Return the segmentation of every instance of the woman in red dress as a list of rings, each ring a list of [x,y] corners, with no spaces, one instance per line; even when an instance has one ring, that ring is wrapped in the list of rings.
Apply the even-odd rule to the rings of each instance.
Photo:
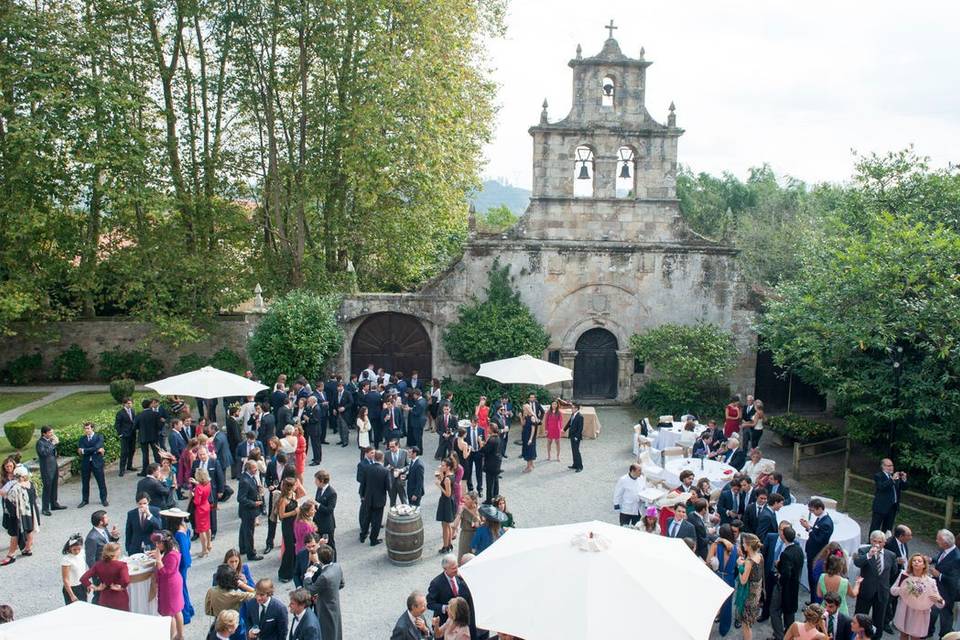
[[[545,413],[544,420],[547,442],[548,461],[551,460],[551,453],[552,445],[556,445],[557,455],[556,461],[560,462],[560,442],[562,427],[562,416],[558,400],[554,400],[551,404],[549,410]]]
[[[130,582],[127,563],[118,559],[120,554],[120,545],[116,543],[108,543],[103,547],[101,559],[81,576],[81,583],[90,591],[100,591],[98,605],[124,611],[129,611],[129,599],[127,589]],[[99,579],[99,584],[93,587],[91,580],[94,576]]]
[[[303,475],[305,467],[305,462],[307,447],[307,442],[304,436],[304,432],[302,426],[298,425],[296,426],[297,446],[295,456],[295,465],[298,479],[302,485],[303,479]]]
[[[740,424],[742,416],[742,411],[740,403],[740,395],[735,395],[725,409],[724,435],[727,439],[734,433],[739,432]]]
[[[487,400],[486,396],[481,395],[479,399],[478,404],[475,409],[475,415],[477,418],[478,425],[486,431],[489,427],[489,408],[487,405]]]
[[[200,539],[202,551],[198,557],[204,557],[212,550],[211,521],[211,505],[209,501],[211,489],[209,472],[203,467],[197,469],[195,476],[192,480],[193,488],[193,495],[195,530]]]

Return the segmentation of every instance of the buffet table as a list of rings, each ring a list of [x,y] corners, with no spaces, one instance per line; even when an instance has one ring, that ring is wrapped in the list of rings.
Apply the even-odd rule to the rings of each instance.
[[[736,472],[735,468],[729,465],[715,460],[677,457],[669,459],[664,466],[663,480],[669,487],[674,488],[680,485],[679,474],[685,470],[690,470],[694,472],[695,478],[694,483],[705,477],[710,480],[711,486],[714,490],[722,489],[731,479]]]
[[[847,514],[830,509],[825,512],[829,514],[834,524],[834,531],[830,541],[838,543],[843,549],[850,561],[848,565],[848,577],[852,583],[860,572],[852,563],[852,558],[861,544],[861,526]],[[800,518],[806,518],[812,524],[813,520],[806,504],[793,503],[782,507],[777,513],[778,522],[789,521],[797,533],[797,544],[803,549],[808,538],[808,533],[800,524]],[[807,573],[805,569],[801,574],[801,584],[807,587]]]
[[[584,439],[593,439],[598,438],[601,428],[595,408],[593,407],[582,406],[580,412],[584,420],[584,426],[583,435]],[[562,425],[566,426],[572,414],[572,409],[564,407],[560,409],[562,418]],[[537,434],[538,437],[545,437],[546,433],[545,428],[545,419],[538,425]],[[561,437],[567,437],[567,433],[563,432]]]
[[[142,553],[138,553],[123,559],[128,564],[128,571],[130,579],[130,583],[128,587],[129,607],[129,612],[149,615],[159,615],[158,611],[157,592],[155,577],[155,570],[152,559]]]

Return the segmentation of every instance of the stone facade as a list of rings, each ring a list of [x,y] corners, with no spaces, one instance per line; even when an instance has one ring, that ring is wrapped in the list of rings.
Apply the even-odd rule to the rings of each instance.
[[[564,119],[551,124],[545,103],[539,124],[529,129],[534,145],[532,198],[528,210],[515,227],[497,237],[471,232],[462,259],[414,294],[359,294],[346,299],[340,312],[347,337],[337,365],[340,371],[358,368],[351,360],[351,347],[364,320],[379,313],[403,314],[422,324],[430,339],[433,377],[468,375],[472,371],[450,361],[440,342],[444,327],[456,319],[457,307],[482,290],[495,259],[508,266],[521,297],[552,337],[547,355],[574,370],[575,384],[564,387],[564,396],[576,395],[578,376],[595,376],[595,372],[577,371],[577,362],[617,362],[603,375],[616,377],[615,392],[590,401],[628,402],[645,377],[636,371],[628,345],[631,334],[669,322],[691,323],[703,321],[717,324],[735,333],[740,358],[730,386],[741,393],[753,392],[757,341],[751,325],[753,316],[732,247],[709,242],[688,231],[681,219],[675,189],[678,138],[682,135],[671,103],[666,126],[653,119],[644,103],[648,60],[624,57],[615,39],[609,38],[598,56],[584,59],[579,53],[569,64],[573,70],[573,108]],[[600,360],[579,360],[577,344],[586,331],[602,327],[616,339],[615,353],[595,354]],[[585,166],[592,193],[584,197],[575,195],[575,185]],[[577,149],[590,149],[587,164]],[[627,172],[630,179],[617,178]]]

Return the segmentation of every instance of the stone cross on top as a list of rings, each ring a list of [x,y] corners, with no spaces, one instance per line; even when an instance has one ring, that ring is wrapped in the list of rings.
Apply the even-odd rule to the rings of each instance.
[[[611,23],[603,28],[607,29],[609,32],[609,39],[613,39],[613,30],[618,29],[618,27],[614,26],[614,22],[611,18],[610,22]]]

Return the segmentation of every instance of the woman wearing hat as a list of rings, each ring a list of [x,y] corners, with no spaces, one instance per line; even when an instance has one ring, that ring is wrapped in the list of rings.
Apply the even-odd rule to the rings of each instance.
[[[658,520],[658,509],[654,506],[648,506],[645,511],[644,515],[639,523],[634,527],[643,532],[655,535],[661,535],[661,529]]]
[[[10,485],[4,498],[4,509],[3,524],[11,539],[7,557],[1,562],[0,566],[4,566],[15,561],[14,554],[19,546],[22,556],[32,556],[32,550],[33,532],[40,527],[40,511],[37,499],[37,493],[30,479],[30,473],[23,465],[17,465],[14,470],[14,480]]]
[[[157,589],[158,611],[159,615],[171,617],[171,640],[182,640],[184,635],[182,611],[184,607],[183,586],[182,578],[179,570],[180,562],[180,554],[177,543],[169,531],[164,530],[155,534],[151,538],[158,537],[154,549],[148,552],[154,558]]]
[[[470,544],[472,553],[479,554],[496,541],[502,534],[502,523],[506,521],[506,515],[497,508],[491,504],[484,504],[479,508],[479,512],[484,520],[484,525],[477,529],[473,536]]]
[[[165,528],[174,532],[173,536],[177,544],[180,555],[179,570],[182,581],[183,600],[184,604],[182,612],[183,624],[189,624],[195,612],[190,599],[188,588],[188,570],[192,566],[191,547],[191,532],[188,525],[189,513],[175,507],[160,512]]]
[[[83,554],[84,546],[84,537],[77,533],[70,536],[62,549],[61,564],[62,592],[65,604],[70,604],[75,601],[87,601],[87,590],[80,580],[81,576],[86,572],[85,558]]]

